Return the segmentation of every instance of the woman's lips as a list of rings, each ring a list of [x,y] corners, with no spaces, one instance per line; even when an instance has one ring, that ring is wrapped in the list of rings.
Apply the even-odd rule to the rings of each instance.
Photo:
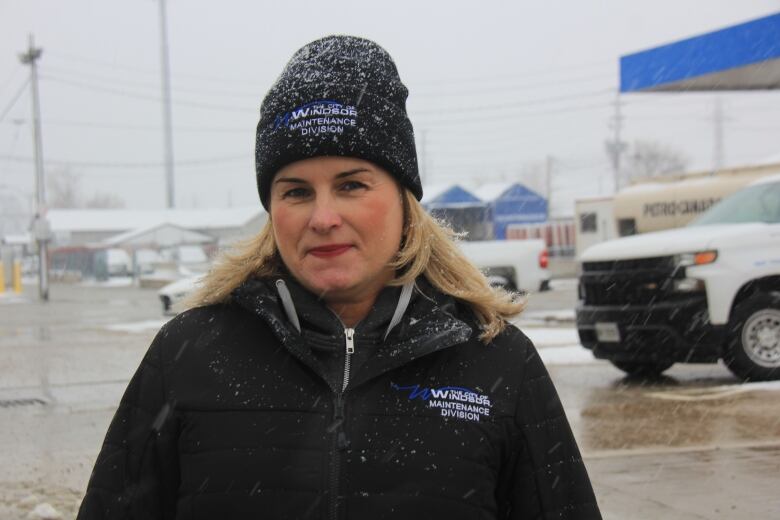
[[[309,254],[318,257],[324,258],[337,256],[344,253],[352,247],[350,244],[333,244],[335,245],[322,246],[315,248],[309,249]]]

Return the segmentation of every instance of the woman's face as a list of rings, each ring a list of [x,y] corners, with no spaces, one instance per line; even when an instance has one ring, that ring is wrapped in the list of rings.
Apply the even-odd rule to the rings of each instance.
[[[277,247],[288,270],[305,287],[329,302],[350,303],[373,298],[395,276],[388,264],[399,250],[403,225],[403,208],[399,188],[393,177],[377,165],[360,159],[341,157],[316,157],[295,162],[281,169],[273,179],[270,197],[270,215]]]

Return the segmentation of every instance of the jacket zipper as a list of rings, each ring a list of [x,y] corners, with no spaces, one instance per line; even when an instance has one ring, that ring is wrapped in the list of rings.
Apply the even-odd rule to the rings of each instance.
[[[349,381],[351,365],[351,355],[355,353],[354,342],[354,336],[355,330],[352,328],[345,328],[346,348],[344,368],[344,374],[342,388],[342,393],[345,391]]]
[[[344,428],[344,421],[345,417],[344,408],[344,393],[349,383],[351,364],[351,355],[355,352],[354,341],[354,328],[345,328],[345,351],[344,374],[341,392],[337,393],[334,406],[334,425],[336,425],[335,434],[333,442],[333,463],[331,477],[330,496],[331,494],[331,506],[330,515],[333,520],[338,520],[339,490],[339,483],[341,460],[342,453],[349,445]]]

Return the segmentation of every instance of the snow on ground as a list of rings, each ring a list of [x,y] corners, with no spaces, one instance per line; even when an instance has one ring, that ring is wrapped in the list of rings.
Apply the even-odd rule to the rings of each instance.
[[[10,291],[0,293],[0,305],[5,304],[12,304],[23,303],[29,300],[23,296]]]
[[[579,337],[575,328],[548,328],[529,327],[521,329],[538,348],[558,346],[564,346],[575,345],[579,346]]]
[[[708,387],[703,387],[680,389],[672,389],[667,391],[647,392],[647,396],[659,399],[677,401],[701,401],[721,399],[731,397],[737,394],[754,391],[780,391],[780,381],[771,381],[769,382],[759,382],[737,383],[730,385],[723,385]]]
[[[522,323],[534,324],[552,322],[567,322],[574,323],[576,319],[576,314],[574,309],[561,309],[557,310],[525,311],[519,316],[519,322]]]
[[[140,333],[158,330],[169,320],[163,319],[161,320],[151,320],[129,323],[122,323],[104,326],[104,329],[115,332]]]
[[[111,277],[107,280],[103,281],[91,280],[84,280],[81,284],[82,286],[93,287],[104,287],[108,288],[113,287],[129,287],[133,285],[133,277]]]
[[[563,365],[586,364],[601,362],[595,358],[591,352],[580,345],[570,345],[561,347],[538,348],[538,352],[545,365]]]
[[[590,351],[580,345],[577,330],[573,328],[561,328],[521,327],[523,331],[535,345],[543,362],[547,365],[560,365],[585,364],[598,362]]]

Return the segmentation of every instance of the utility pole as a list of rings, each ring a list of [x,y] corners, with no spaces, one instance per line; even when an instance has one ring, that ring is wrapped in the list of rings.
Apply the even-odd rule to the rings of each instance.
[[[546,211],[546,219],[549,223],[551,213],[552,195],[552,190],[553,164],[554,158],[550,155],[546,156],[545,171],[546,195],[547,200]]]
[[[159,0],[160,10],[161,55],[162,92],[163,104],[164,139],[166,178],[166,198],[167,208],[172,209],[175,204],[174,177],[174,167],[173,144],[171,103],[170,84],[169,61],[167,39],[167,21],[165,0]]]
[[[35,214],[33,222],[33,232],[38,245],[39,265],[39,299],[47,302],[49,298],[48,263],[48,242],[50,238],[50,227],[46,215],[44,171],[42,141],[40,121],[40,107],[38,89],[37,60],[42,56],[42,48],[35,48],[33,36],[30,34],[27,52],[19,56],[22,63],[31,67],[30,81],[32,93],[33,135],[36,179],[36,201]]]
[[[713,120],[714,131],[713,142],[713,174],[722,169],[723,165],[724,148],[723,135],[724,120],[722,102],[722,98],[716,98],[714,107]]]
[[[621,137],[622,125],[623,117],[621,113],[621,109],[620,92],[616,93],[614,105],[615,113],[611,121],[611,125],[613,132],[613,140],[607,143],[607,151],[610,156],[613,168],[615,194],[618,192],[621,186],[621,156],[625,148],[625,143],[622,142]]]

